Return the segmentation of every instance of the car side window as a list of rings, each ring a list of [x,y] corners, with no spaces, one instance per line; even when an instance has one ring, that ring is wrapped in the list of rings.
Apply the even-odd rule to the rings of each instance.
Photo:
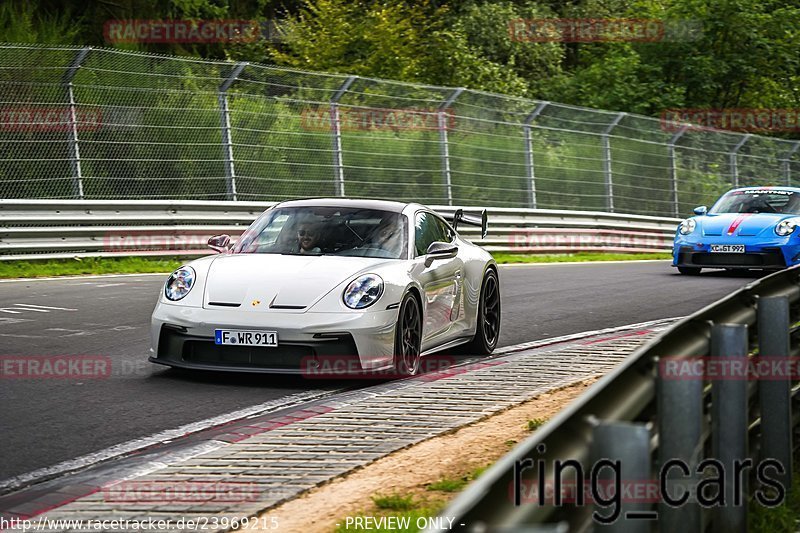
[[[443,241],[444,242],[452,243],[454,241],[456,234],[454,230],[445,222],[441,219],[437,217],[436,219],[438,223],[442,226],[444,234],[447,236]]]
[[[418,212],[415,217],[415,246],[416,256],[420,256],[425,255],[430,244],[437,241],[452,242],[453,238],[452,230],[440,219],[431,213],[423,212]]]

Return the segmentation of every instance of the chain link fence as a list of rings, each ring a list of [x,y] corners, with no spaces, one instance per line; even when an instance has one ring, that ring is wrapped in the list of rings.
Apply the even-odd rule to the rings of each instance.
[[[401,199],[441,205],[488,205],[500,207],[593,210],[676,216],[711,200],[733,185],[796,184],[798,142],[758,136],[680,128],[675,132],[654,118],[503,96],[476,91],[299,71],[257,64],[211,61],[99,48],[0,44],[0,198],[275,200],[316,195]]]

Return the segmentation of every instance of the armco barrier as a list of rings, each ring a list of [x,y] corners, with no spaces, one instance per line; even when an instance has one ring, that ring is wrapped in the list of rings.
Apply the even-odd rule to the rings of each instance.
[[[95,256],[202,255],[211,253],[205,243],[210,236],[225,233],[235,238],[272,203],[255,202],[156,200],[152,201],[10,200],[0,200],[0,260],[40,258],[62,258]],[[594,212],[500,208],[489,207],[489,236],[481,241],[479,229],[467,226],[459,228],[463,235],[492,252],[527,253],[619,252],[625,253],[669,251],[678,219]],[[436,210],[449,219],[456,208],[435,206]],[[467,213],[478,208],[466,207]]]
[[[454,531],[577,531],[652,532],[747,531],[748,504],[766,506],[780,504],[792,482],[792,460],[797,441],[794,436],[800,423],[796,406],[800,364],[798,342],[800,335],[800,267],[794,267],[758,280],[679,322],[640,349],[568,407],[487,470],[440,514],[464,525]],[[556,484],[557,461],[563,465],[560,488]],[[602,518],[617,518],[611,525],[600,525]],[[558,505],[554,497],[569,492]],[[575,482],[578,470],[584,474]]]

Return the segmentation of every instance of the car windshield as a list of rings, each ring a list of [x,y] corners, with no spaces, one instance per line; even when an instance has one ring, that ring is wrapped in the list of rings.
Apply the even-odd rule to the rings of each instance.
[[[402,259],[407,258],[407,218],[399,213],[380,210],[339,207],[311,207],[274,208],[267,211],[253,223],[237,242],[233,253],[252,253],[298,255],[329,255]]]
[[[752,190],[731,191],[718,200],[709,212],[713,214],[730,213],[766,213],[789,214],[800,214],[800,194],[793,191],[783,190],[756,189]]]

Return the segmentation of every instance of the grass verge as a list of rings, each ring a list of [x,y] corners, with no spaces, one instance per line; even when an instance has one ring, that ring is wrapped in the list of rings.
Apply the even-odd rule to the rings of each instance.
[[[161,272],[171,272],[186,261],[176,257],[132,257],[104,258],[90,257],[58,260],[0,261],[0,278],[27,278],[93,274],[127,274]],[[610,261],[652,259],[671,259],[671,254],[617,254],[583,253],[556,255],[527,255],[498,253],[493,255],[499,264],[523,263],[546,263],[569,262]]]
[[[122,257],[120,258],[81,258],[58,260],[17,261],[0,261],[0,278],[27,278],[95,274],[127,274],[161,272],[165,273],[173,271],[183,263],[179,258],[171,257],[152,258],[144,257]]]
[[[530,255],[518,254],[496,253],[492,254],[499,264],[526,263],[544,263],[577,262],[615,261],[638,260],[672,260],[671,253],[628,254],[616,253],[601,253],[581,252],[573,254],[545,255]]]
[[[776,507],[768,508],[761,505],[754,499],[751,501],[748,516],[748,531],[756,533],[790,533],[798,531],[798,524],[800,524],[800,469],[794,468],[792,487],[782,504]],[[798,460],[797,453],[794,459],[796,465]],[[770,498],[774,497],[774,493],[770,493]]]
[[[334,533],[342,533],[350,531],[399,532],[416,533],[425,527],[446,505],[454,493],[459,492],[486,470],[488,465],[473,470],[459,477],[444,477],[425,486],[426,493],[421,496],[394,494],[379,494],[372,496],[373,508],[370,512],[364,512],[340,521]]]

